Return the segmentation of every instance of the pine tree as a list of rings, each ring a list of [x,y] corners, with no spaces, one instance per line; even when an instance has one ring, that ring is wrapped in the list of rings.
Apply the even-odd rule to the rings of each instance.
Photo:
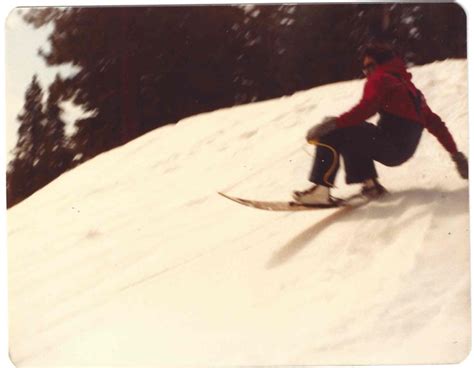
[[[8,206],[15,204],[27,197],[41,187],[42,179],[40,171],[38,170],[39,158],[41,154],[45,150],[44,144],[41,140],[46,123],[45,115],[43,112],[43,92],[36,75],[34,75],[25,95],[25,102],[22,113],[17,116],[19,123],[17,143],[13,151],[14,159],[10,162],[7,173],[7,202]]]
[[[168,7],[86,8],[68,8],[58,12],[47,9],[36,9],[27,14],[26,20],[38,27],[52,21],[54,28],[50,38],[51,50],[39,52],[50,66],[71,63],[79,69],[78,73],[63,80],[63,93],[71,98],[74,103],[81,106],[90,116],[77,121],[73,142],[83,160],[90,158],[160,126],[175,122],[187,116],[223,107],[251,101],[254,96],[248,91],[253,79],[245,77],[246,65],[240,56],[248,41],[245,36],[248,30],[245,22],[248,17],[242,9],[236,6],[193,6],[179,7]],[[252,62],[252,57],[245,59]]]
[[[57,75],[55,80],[49,88],[49,93],[46,105],[46,113],[45,111],[46,124],[43,138],[45,150],[40,158],[43,168],[48,173],[46,178],[48,182],[54,179],[70,168],[72,164],[73,153],[68,144],[65,132],[65,123],[61,117],[63,111],[60,106],[61,92],[61,85],[62,79]]]

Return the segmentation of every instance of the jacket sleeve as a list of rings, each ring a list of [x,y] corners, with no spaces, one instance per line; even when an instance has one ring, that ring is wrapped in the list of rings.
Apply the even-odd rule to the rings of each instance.
[[[339,116],[337,120],[337,125],[339,128],[353,126],[361,123],[377,113],[381,106],[381,102],[385,93],[384,82],[382,78],[372,78],[367,80],[364,89],[363,95],[359,103],[347,112]]]
[[[425,118],[425,122],[427,130],[436,137],[441,144],[448,152],[452,154],[457,152],[457,147],[455,142],[453,138],[446,125],[438,115],[431,111],[428,105],[425,104],[423,112]]]

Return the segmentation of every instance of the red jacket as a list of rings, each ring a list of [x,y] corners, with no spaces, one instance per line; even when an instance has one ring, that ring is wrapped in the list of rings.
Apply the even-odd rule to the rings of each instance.
[[[457,152],[457,148],[452,136],[444,123],[439,116],[432,112],[427,103],[423,95],[414,85],[411,81],[412,75],[407,72],[404,62],[400,58],[396,58],[386,63],[377,66],[373,72],[367,79],[361,101],[349,111],[338,117],[337,124],[338,127],[346,127],[358,124],[363,122],[376,113],[388,113],[423,125],[430,133],[434,135],[448,152],[453,153]],[[419,96],[419,112],[417,112],[416,104],[414,100],[415,96]]]

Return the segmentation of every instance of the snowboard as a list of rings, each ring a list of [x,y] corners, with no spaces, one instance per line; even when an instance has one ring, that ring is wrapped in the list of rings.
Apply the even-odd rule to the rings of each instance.
[[[230,200],[245,206],[262,210],[271,211],[295,211],[316,210],[346,207],[357,207],[367,203],[371,200],[361,194],[356,194],[346,198],[336,199],[333,204],[321,205],[315,205],[305,204],[293,201],[265,201],[253,200],[236,197],[231,196],[221,192],[218,192],[218,194]]]

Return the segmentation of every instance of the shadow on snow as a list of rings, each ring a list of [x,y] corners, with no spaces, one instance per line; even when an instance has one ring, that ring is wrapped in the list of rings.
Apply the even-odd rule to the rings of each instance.
[[[392,219],[397,218],[405,213],[408,209],[416,207],[422,207],[422,212],[417,212],[415,216],[421,216],[430,213],[440,217],[461,215],[467,212],[469,199],[468,192],[468,186],[460,189],[452,191],[448,191],[439,189],[420,189],[416,188],[394,193],[383,199],[375,202],[371,202],[367,205],[358,207],[346,207],[338,209],[330,215],[319,221],[291,239],[281,248],[275,252],[267,264],[267,270],[280,266],[291,259],[308,245],[309,245],[314,238],[332,226],[340,222],[357,221],[362,221],[365,219]],[[396,227],[400,227],[399,223]]]

